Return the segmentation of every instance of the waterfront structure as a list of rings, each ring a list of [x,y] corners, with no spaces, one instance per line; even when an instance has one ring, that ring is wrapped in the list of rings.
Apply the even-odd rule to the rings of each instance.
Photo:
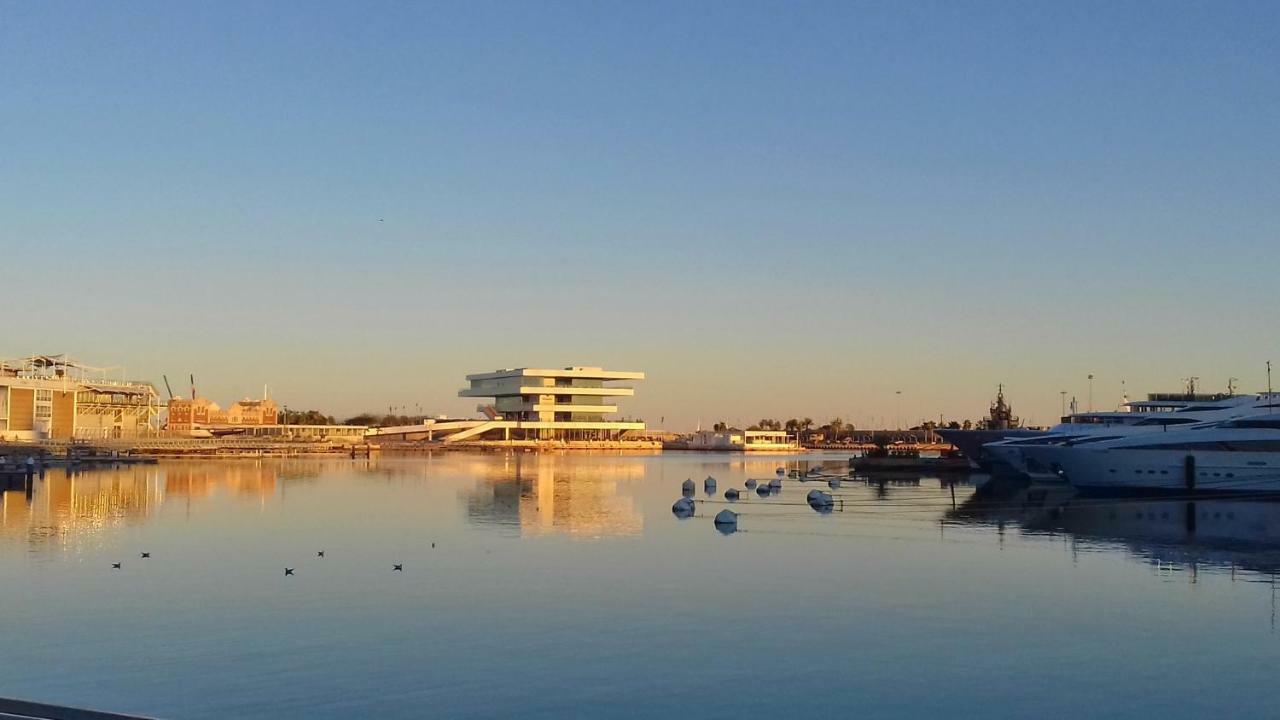
[[[143,381],[110,378],[111,371],[86,365],[62,355],[35,355],[13,361],[0,361],[0,439],[25,441],[128,438],[145,435],[155,430],[160,410],[154,385]]]
[[[723,430],[698,430],[676,446],[691,450],[726,451],[758,452],[762,451],[779,452],[797,451],[801,446],[795,436],[784,431],[764,430],[740,430],[733,427]]]
[[[338,444],[356,444],[365,442],[369,426],[357,425],[262,424],[259,425],[242,426],[237,436],[307,442],[328,442]]]
[[[688,449],[693,450],[722,451],[739,451],[744,449],[745,440],[743,431],[735,428],[731,428],[723,430],[697,430],[684,441]]]
[[[800,449],[800,444],[796,436],[780,430],[748,430],[743,433],[744,439],[743,449],[748,452],[757,451],[773,452],[782,451],[792,451]]]
[[[279,408],[269,396],[259,400],[244,399],[235,403],[227,410],[222,410],[218,404],[207,398],[197,396],[192,399],[173,397],[169,400],[165,429],[171,433],[184,434],[251,427],[274,426],[279,423]]]
[[[646,378],[643,372],[606,370],[602,368],[573,366],[560,369],[519,368],[467,375],[468,387],[459,391],[459,397],[492,399],[477,406],[487,419],[474,426],[450,436],[451,441],[468,439],[598,441],[621,441],[630,432],[643,431],[646,425],[641,421],[614,418],[619,412],[613,398],[634,396],[634,388],[614,384],[621,381],[637,381]]]

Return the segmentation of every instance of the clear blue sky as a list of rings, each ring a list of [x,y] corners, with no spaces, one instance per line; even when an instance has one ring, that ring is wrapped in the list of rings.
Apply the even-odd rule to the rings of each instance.
[[[1277,359],[1280,195],[1280,3],[521,2],[507,3],[27,3],[0,1],[0,266],[4,293],[0,355],[65,351],[157,381],[196,373],[204,391],[224,402],[271,386],[292,407],[318,407],[340,415],[402,403],[450,413],[474,409],[454,394],[466,372],[521,365],[599,364],[650,372],[629,409],[656,425],[839,413],[861,426],[900,413],[909,418],[979,416],[1001,380],[1021,413],[1046,423],[1058,412],[1060,389],[1084,397],[1092,371],[1097,406],[1117,402],[1122,377],[1132,392],[1175,389],[1188,374],[1217,389],[1237,375],[1247,390],[1264,386],[1263,361]]]

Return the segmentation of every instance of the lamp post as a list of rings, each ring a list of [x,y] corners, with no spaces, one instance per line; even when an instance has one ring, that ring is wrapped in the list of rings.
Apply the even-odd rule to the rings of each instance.
[[[902,390],[895,390],[895,419],[896,429],[901,430],[902,428],[901,413],[901,398]]]
[[[1088,406],[1089,412],[1093,412],[1093,386],[1094,374],[1090,373],[1087,377],[1089,382],[1088,393]]]

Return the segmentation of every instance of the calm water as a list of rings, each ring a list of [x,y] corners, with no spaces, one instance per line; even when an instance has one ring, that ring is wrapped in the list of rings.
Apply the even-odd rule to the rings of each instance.
[[[700,517],[677,521],[669,511],[683,479],[716,476],[720,490],[824,458],[839,466],[842,455],[781,459],[671,453],[651,456],[445,455],[422,459],[184,462],[45,477],[32,494],[5,492],[0,517],[0,695],[181,718],[244,717],[609,717],[936,716],[957,717],[1275,717],[1280,711],[1274,572],[1280,567],[1280,503],[1199,503],[1195,542],[1188,542],[1184,502],[1078,502],[1055,516],[1055,489],[999,493],[908,476],[878,485],[845,483],[843,511],[821,516],[803,504],[805,492],[819,484],[788,480],[781,495],[739,503],[739,532],[722,535],[709,519],[721,506],[708,503]]]

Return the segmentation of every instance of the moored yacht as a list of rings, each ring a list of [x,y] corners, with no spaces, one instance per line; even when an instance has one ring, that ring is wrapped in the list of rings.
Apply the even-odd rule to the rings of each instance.
[[[1145,433],[1094,442],[1082,440],[1042,449],[1042,458],[1066,481],[1079,488],[1089,490],[1149,490],[1263,492],[1280,492],[1280,415],[1273,410],[1269,413],[1236,418],[1158,434]]]
[[[1269,395],[1201,394],[1191,392],[1175,394],[1150,394],[1146,400],[1126,402],[1119,411],[1074,413],[1065,417],[1046,434],[1029,438],[1016,438],[987,444],[982,451],[996,460],[998,468],[1038,480],[1059,480],[1058,469],[1049,458],[1049,450],[1069,444],[1075,446],[1191,427],[1270,411],[1276,401]]]

